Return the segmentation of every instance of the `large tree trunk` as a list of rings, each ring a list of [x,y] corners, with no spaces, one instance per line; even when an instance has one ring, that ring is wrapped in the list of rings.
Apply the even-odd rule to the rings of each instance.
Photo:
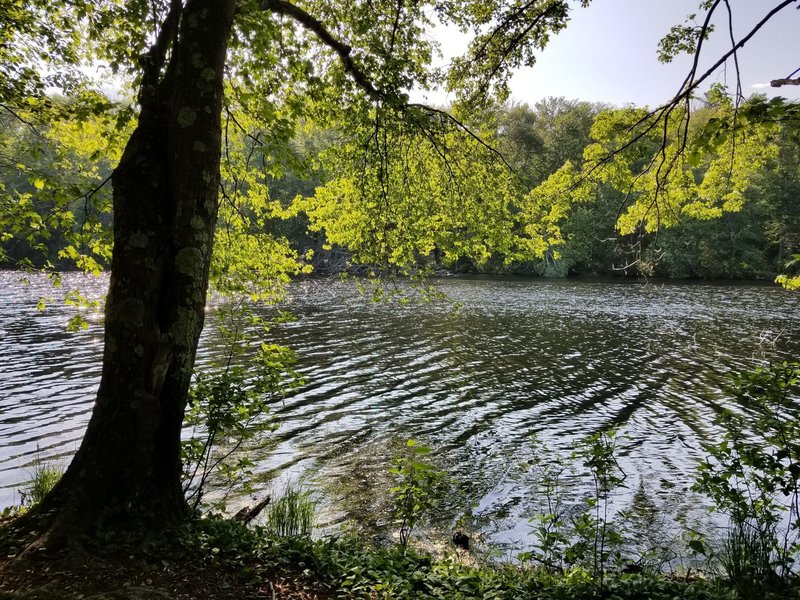
[[[143,90],[140,120],[113,175],[114,213],[114,249],[105,318],[105,344],[101,384],[85,438],[62,480],[41,505],[53,535],[93,534],[98,528],[159,529],[175,523],[187,511],[180,483],[180,435],[196,348],[203,324],[214,228],[217,219],[224,64],[236,0],[189,0],[180,11],[179,25],[165,66],[150,90]]]

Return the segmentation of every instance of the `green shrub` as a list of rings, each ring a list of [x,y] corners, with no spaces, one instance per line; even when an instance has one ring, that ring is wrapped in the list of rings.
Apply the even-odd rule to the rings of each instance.
[[[261,434],[273,431],[278,427],[269,414],[270,404],[301,384],[302,378],[293,368],[296,356],[288,347],[258,342],[259,336],[268,334],[270,325],[290,318],[283,314],[271,323],[257,315],[245,298],[219,308],[217,315],[218,333],[223,343],[222,363],[216,367],[196,374],[189,390],[185,422],[192,430],[191,435],[182,441],[183,487],[187,500],[193,509],[210,508],[224,512],[227,493],[236,488],[239,493],[252,493],[253,464],[247,452],[248,444],[258,441]],[[213,503],[205,502],[209,479],[213,479],[216,496]]]
[[[718,558],[728,577],[741,589],[757,589],[779,576],[785,580],[792,576],[800,550],[800,408],[796,400],[800,391],[800,364],[784,362],[743,374],[734,382],[733,395],[747,412],[743,414],[724,409],[716,423],[726,428],[722,442],[704,445],[708,457],[699,467],[695,489],[710,497],[716,510],[728,516],[730,524]]]
[[[400,525],[400,547],[406,548],[412,532],[417,524],[435,508],[447,489],[445,474],[431,463],[423,461],[422,457],[430,453],[431,449],[410,439],[406,443],[406,453],[395,457],[389,471],[395,483],[389,491],[394,499],[394,513]]]

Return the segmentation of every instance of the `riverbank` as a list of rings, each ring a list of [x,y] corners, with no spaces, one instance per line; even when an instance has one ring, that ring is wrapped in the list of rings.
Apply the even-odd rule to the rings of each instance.
[[[43,600],[103,599],[126,600],[193,600],[197,599],[236,600],[271,598],[298,600],[322,599],[331,597],[323,585],[301,569],[292,569],[274,562],[265,552],[270,543],[257,532],[233,521],[215,518],[192,521],[168,539],[151,540],[128,543],[117,538],[103,542],[93,541],[55,552],[43,547],[33,552],[24,552],[31,535],[23,536],[14,530],[14,520],[10,519],[0,526],[0,600]]]
[[[679,575],[650,572],[609,573],[600,579],[579,568],[559,573],[531,565],[511,564],[482,559],[462,550],[450,549],[438,557],[397,546],[378,548],[361,539],[349,537],[314,541],[307,538],[274,538],[257,528],[248,528],[234,521],[213,517],[192,522],[169,542],[160,541],[146,546],[128,547],[109,543],[53,555],[44,550],[22,559],[14,557],[19,548],[8,538],[8,525],[1,530],[3,558],[0,564],[0,600],[44,599],[185,600],[200,598],[242,600],[268,598],[291,599],[367,598],[504,599],[579,600],[597,598],[671,600],[679,598],[702,600],[730,600],[749,597],[728,580],[693,571]],[[759,590],[759,599],[799,597],[800,590],[793,586]]]

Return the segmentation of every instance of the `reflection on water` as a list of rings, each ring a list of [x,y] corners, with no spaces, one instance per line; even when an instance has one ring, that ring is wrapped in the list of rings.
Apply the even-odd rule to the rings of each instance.
[[[688,485],[701,442],[717,435],[710,421],[726,400],[721,390],[730,374],[770,360],[796,357],[800,348],[800,296],[771,286],[461,278],[441,280],[439,286],[461,309],[451,304],[376,304],[358,295],[350,284],[317,280],[293,284],[287,306],[299,319],[273,332],[279,341],[296,349],[307,385],[272,407],[280,426],[274,442],[255,458],[262,482],[299,478],[323,493],[327,521],[333,525],[355,513],[380,523],[387,463],[407,437],[419,438],[436,448],[435,459],[461,483],[461,498],[451,499],[454,504],[476,503],[485,514],[520,516],[530,495],[514,466],[528,457],[529,434],[536,431],[549,446],[566,449],[582,436],[614,426],[627,435],[621,443],[621,461],[632,482],[643,476],[657,489],[683,490]],[[78,335],[62,332],[69,315],[60,306],[37,313],[34,300],[43,293],[42,283],[21,287],[12,273],[0,273],[0,503],[11,503],[34,455],[67,457],[75,450],[88,416],[99,373],[102,333],[99,323]],[[213,314],[201,343],[200,363],[214,360]]]

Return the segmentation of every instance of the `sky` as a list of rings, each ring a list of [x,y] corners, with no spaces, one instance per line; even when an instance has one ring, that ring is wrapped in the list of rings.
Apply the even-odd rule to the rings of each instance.
[[[552,96],[606,103],[618,106],[631,104],[657,106],[675,95],[688,71],[692,60],[686,55],[669,64],[658,63],[657,44],[673,25],[683,23],[690,13],[697,13],[700,20],[699,0],[593,0],[588,8],[581,8],[575,1],[571,21],[565,30],[553,38],[539,57],[536,66],[518,71],[511,82],[512,100],[532,104],[543,98]],[[800,66],[800,12],[798,3],[782,10],[749,41],[739,53],[743,92],[746,97],[757,92],[800,99],[800,87],[787,86],[777,90],[767,86],[770,80],[788,76]],[[730,0],[737,39],[743,36],[777,4],[779,0]],[[721,6],[722,20],[718,19],[716,30],[706,44],[707,59],[700,64],[709,66],[730,48],[726,14]],[[439,27],[433,34],[451,54],[463,51],[467,40],[456,29]],[[727,82],[732,90],[735,84],[735,73],[732,63],[710,78],[711,82]],[[444,94],[428,95],[429,102],[446,103],[448,99]]]

